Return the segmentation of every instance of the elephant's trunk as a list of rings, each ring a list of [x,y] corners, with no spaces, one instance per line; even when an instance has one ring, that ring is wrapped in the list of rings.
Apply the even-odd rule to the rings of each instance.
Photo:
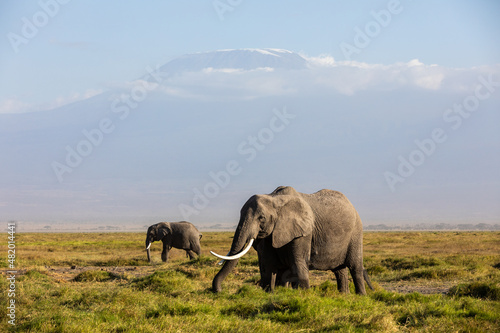
[[[221,269],[213,279],[212,288],[214,292],[219,292],[222,290],[221,285],[224,280],[230,272],[231,272],[238,262],[240,257],[247,252],[250,248],[253,242],[253,237],[249,237],[247,232],[242,234],[239,227],[235,234],[232,244],[230,252],[228,254],[229,257],[234,257],[234,259],[229,260],[225,261],[223,266]],[[247,245],[247,248],[242,251],[248,240],[249,245]]]
[[[238,263],[239,259],[235,259],[237,260],[226,261],[221,269],[214,278],[213,281],[212,286],[212,290],[215,292],[220,292],[222,289],[222,283],[228,275]]]

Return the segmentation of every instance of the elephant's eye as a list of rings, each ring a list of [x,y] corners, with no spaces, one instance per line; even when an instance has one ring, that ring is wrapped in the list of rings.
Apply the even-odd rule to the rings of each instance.
[[[266,221],[266,217],[264,215],[260,215],[259,218],[258,218],[261,223],[264,223]]]

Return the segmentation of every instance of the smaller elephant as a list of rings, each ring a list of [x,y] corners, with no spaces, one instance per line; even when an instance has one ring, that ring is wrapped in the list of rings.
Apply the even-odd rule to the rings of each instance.
[[[150,253],[150,247],[152,242],[161,240],[163,243],[163,250],[161,256],[163,262],[167,262],[168,257],[168,253],[172,247],[185,250],[187,255],[192,259],[195,258],[194,254],[200,255],[201,251],[200,241],[202,237],[202,235],[193,224],[183,221],[179,222],[161,222],[150,226],[147,231],[146,244],[147,257],[149,262],[151,262]]]

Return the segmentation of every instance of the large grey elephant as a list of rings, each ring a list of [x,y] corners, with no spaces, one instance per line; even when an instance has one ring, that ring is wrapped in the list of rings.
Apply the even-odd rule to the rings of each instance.
[[[180,222],[161,222],[150,226],[147,231],[146,246],[148,261],[151,262],[150,253],[150,247],[152,242],[161,240],[163,243],[163,250],[161,256],[163,262],[167,261],[169,252],[172,247],[185,250],[191,259],[195,258],[194,254],[200,255],[201,249],[200,242],[202,235],[193,224],[183,221]]]
[[[356,293],[366,294],[364,282],[368,283],[369,287],[373,289],[363,265],[363,233],[361,219],[350,201],[340,192],[329,190],[322,190],[312,194],[299,193],[292,187],[281,186],[268,195],[254,195],[244,205],[240,213],[240,220],[234,236],[231,249],[226,257],[211,253],[226,261],[213,280],[212,287],[215,292],[220,292],[222,282],[235,266],[240,258],[253,246],[258,253],[262,288],[273,287],[275,281],[279,284],[292,283],[293,287],[309,288],[309,269],[332,270],[335,274],[339,291],[348,292],[348,268],[354,281]]]

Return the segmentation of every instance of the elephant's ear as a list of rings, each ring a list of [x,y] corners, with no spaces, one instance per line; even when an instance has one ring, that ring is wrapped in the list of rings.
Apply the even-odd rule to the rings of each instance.
[[[306,236],[312,233],[314,220],[312,211],[309,205],[299,197],[291,196],[286,195],[279,198],[274,199],[278,200],[277,215],[274,230],[272,234],[272,244],[274,248],[280,248],[296,238]]]
[[[164,225],[159,226],[157,230],[158,239],[161,240],[166,236],[171,233],[171,229],[169,225],[168,224],[164,224]]]

